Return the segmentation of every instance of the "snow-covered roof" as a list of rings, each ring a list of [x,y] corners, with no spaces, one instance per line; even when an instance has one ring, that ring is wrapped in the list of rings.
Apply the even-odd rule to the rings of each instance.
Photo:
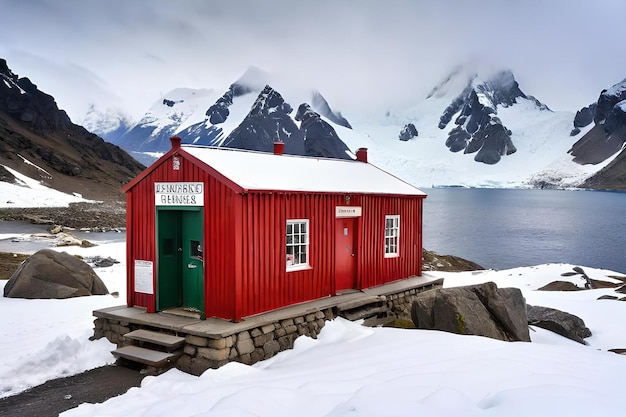
[[[233,182],[246,190],[266,190],[316,192],[380,194],[398,195],[425,195],[422,191],[406,182],[368,163],[357,161],[297,156],[210,147],[182,146],[183,150],[205,163]]]

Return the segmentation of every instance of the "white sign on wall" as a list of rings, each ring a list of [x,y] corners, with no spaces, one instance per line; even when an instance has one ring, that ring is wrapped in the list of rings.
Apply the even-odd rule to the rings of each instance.
[[[362,208],[359,206],[336,206],[336,216],[337,218],[348,217],[361,217],[362,213]]]
[[[154,294],[153,279],[153,262],[145,260],[134,260],[134,288],[135,292],[143,293],[148,294]]]
[[[204,206],[204,184],[201,182],[155,182],[155,206]]]

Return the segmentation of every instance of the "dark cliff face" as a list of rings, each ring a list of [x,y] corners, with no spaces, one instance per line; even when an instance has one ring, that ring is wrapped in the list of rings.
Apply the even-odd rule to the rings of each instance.
[[[232,148],[268,152],[272,152],[275,141],[285,142],[284,153],[300,155],[304,153],[303,134],[290,116],[293,109],[283,98],[279,93],[269,86],[266,86],[257,98],[248,114],[241,123],[225,140],[222,146]]]
[[[574,161],[580,164],[597,164],[602,162],[621,151],[626,139],[626,79],[608,89],[601,92],[597,102],[578,111],[574,120],[574,134],[580,133],[580,128],[594,123],[593,127],[575,143],[568,152],[574,157]]]
[[[19,78],[9,69],[5,60],[0,58],[0,78],[4,81],[0,83],[0,93],[2,97],[0,100],[0,110],[8,114],[15,119],[29,124],[33,131],[39,132],[43,131],[68,127],[71,123],[70,119],[64,111],[58,109],[53,97],[38,90],[36,85],[31,82],[28,78]]]
[[[453,122],[456,126],[449,130],[446,146],[453,152],[476,153],[474,159],[478,162],[489,164],[494,164],[500,161],[502,157],[516,152],[516,148],[511,138],[512,133],[497,116],[498,108],[511,106],[517,103],[519,99],[532,99],[539,110],[550,110],[534,98],[523,93],[513,75],[510,71],[501,71],[483,82],[479,82],[476,76],[472,77],[465,88],[448,106],[440,117],[439,128],[443,129],[447,128],[452,119],[456,116]]]
[[[101,138],[86,131],[83,127],[73,124],[65,112],[58,109],[53,97],[40,91],[28,78],[20,78],[11,72],[5,60],[0,59],[0,139],[0,162],[21,172],[25,169],[29,169],[35,176],[51,187],[66,192],[80,192],[86,198],[99,199],[107,196],[119,199],[123,198],[120,189],[121,185],[136,176],[144,167],[119,147],[106,142]],[[40,168],[25,168],[22,157]]]
[[[601,92],[597,102],[579,111],[574,121],[574,127],[578,127],[577,123],[582,127],[587,126],[593,122],[593,127],[575,143],[568,152],[574,157],[574,161],[580,164],[597,164],[605,161],[610,158],[614,158],[610,163],[595,174],[582,184],[580,188],[626,190],[626,152],[623,147],[626,142],[626,79],[610,88]],[[584,115],[584,120],[580,120]]]
[[[257,98],[248,114],[237,128],[232,131],[220,146],[266,152],[273,152],[274,142],[279,141],[284,143],[284,153],[295,155],[350,159],[348,147],[341,140],[331,125],[326,122],[306,103],[300,105],[294,121],[291,115],[293,111],[292,106],[284,100],[280,93],[267,85]],[[295,121],[301,121],[299,128]]]
[[[328,157],[342,159],[352,159],[349,153],[349,149],[340,139],[333,128],[328,123],[321,119],[320,115],[311,109],[308,104],[304,103],[299,106],[296,116],[296,120],[301,122],[300,130],[303,132],[305,153],[306,156],[321,157]]]

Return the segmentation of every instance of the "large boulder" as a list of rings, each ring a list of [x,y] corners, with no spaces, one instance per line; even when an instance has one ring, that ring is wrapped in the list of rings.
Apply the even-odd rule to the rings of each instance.
[[[528,324],[546,329],[565,337],[578,342],[582,344],[586,344],[583,339],[592,335],[591,331],[587,327],[582,319],[572,314],[555,309],[541,306],[537,306],[527,305]]]
[[[428,329],[445,331],[460,334],[483,336],[506,341],[530,341],[526,310],[526,303],[520,290],[516,288],[497,288],[496,284],[492,282],[482,284],[453,288],[435,289],[419,294],[412,305],[411,314],[414,325],[419,329]]]
[[[105,285],[89,265],[79,259],[64,252],[57,252],[49,249],[45,249],[37,252],[23,262],[11,277],[4,288],[4,296],[12,298],[41,299],[62,299],[81,296],[109,294],[109,292]]]

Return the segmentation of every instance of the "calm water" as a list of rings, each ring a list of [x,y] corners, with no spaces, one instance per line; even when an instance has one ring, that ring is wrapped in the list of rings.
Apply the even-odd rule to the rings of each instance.
[[[547,263],[561,262],[606,269],[626,273],[626,193],[620,192],[532,190],[471,189],[452,188],[448,189],[423,189],[428,195],[424,205],[424,247],[437,253],[455,255],[474,261],[486,268],[501,269]]]

